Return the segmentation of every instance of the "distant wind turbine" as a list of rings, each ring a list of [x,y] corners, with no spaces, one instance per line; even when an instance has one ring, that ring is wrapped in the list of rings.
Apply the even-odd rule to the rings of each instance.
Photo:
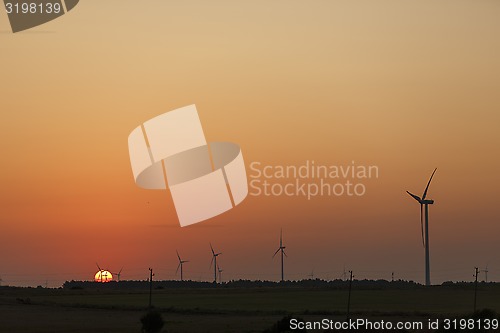
[[[218,265],[217,268],[219,276],[219,283],[222,283],[222,273],[223,271]]]
[[[109,269],[107,270],[102,270],[96,261],[96,264],[99,270],[99,278],[101,283],[104,282],[108,282],[108,274],[109,276],[111,274],[110,281],[112,277],[112,273],[110,273]]]
[[[221,252],[217,253],[216,254],[211,244],[210,242],[210,245],[212,253],[212,258],[210,266],[211,267],[213,263],[214,269],[214,283],[217,283],[217,257],[222,254]]]
[[[98,266],[99,272],[100,281],[102,284],[103,280],[103,274],[104,270],[101,269],[97,262],[96,261],[97,268]]]
[[[284,256],[287,256],[284,250],[285,248],[285,246],[283,246],[282,235],[282,228],[280,231],[280,245],[279,247],[274,254],[273,257],[274,258],[277,253],[281,251],[281,282],[285,281],[284,280]]]
[[[123,269],[123,266],[118,273],[111,273],[117,276],[117,280],[119,283],[120,279],[121,273]]]
[[[185,260],[181,260],[181,258],[177,250],[176,251],[177,255],[179,262],[179,263],[177,267],[176,273],[176,275],[179,270],[180,267],[180,276],[182,282],[183,280],[183,264],[188,262],[190,261]]]
[[[437,169],[437,167],[433,172],[428,182],[423,194],[421,198],[407,191],[406,192],[417,201],[419,202],[420,206],[420,212],[421,230],[423,245],[425,248],[425,278],[426,286],[431,286],[430,275],[430,264],[429,241],[428,218],[428,205],[434,204],[434,200],[430,200],[426,199],[427,193],[429,187],[433,177]],[[425,226],[424,223],[424,206],[425,208]]]
[[[485,273],[485,281],[487,284],[488,280],[488,271],[489,273],[488,268],[488,264],[487,264],[484,270],[481,271]]]

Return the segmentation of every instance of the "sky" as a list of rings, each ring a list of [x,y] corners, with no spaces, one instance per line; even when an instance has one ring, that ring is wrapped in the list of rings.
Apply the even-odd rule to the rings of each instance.
[[[280,279],[279,259],[271,257],[278,247],[281,228],[286,248],[285,278],[296,280],[313,276],[325,279],[341,278],[344,270],[353,270],[357,279],[402,279],[424,282],[424,250],[422,246],[418,204],[404,192],[408,190],[421,196],[433,168],[438,168],[427,196],[436,202],[430,208],[431,282],[473,280],[474,267],[487,268],[489,281],[500,281],[500,213],[498,206],[500,123],[500,38],[500,3],[492,0],[416,1],[177,1],[87,0],[59,19],[23,32],[12,34],[6,13],[0,12],[0,256],[0,276],[3,284],[59,287],[66,280],[93,280],[98,265],[115,273],[123,267],[121,279],[146,279],[152,266],[156,279],[178,279],[176,249],[185,261],[184,278],[195,280],[212,280],[210,243],[223,254],[218,259],[224,279]],[[181,229],[169,191],[144,190],[135,185],[129,161],[127,137],[134,128],[159,114],[196,103],[207,141],[230,141],[240,145],[250,182],[252,162],[264,166],[300,166],[308,161],[327,166],[369,165],[378,167],[378,177],[358,180],[367,189],[363,196],[278,196],[250,195],[239,205],[221,216]],[[275,183],[295,181],[273,179]]]

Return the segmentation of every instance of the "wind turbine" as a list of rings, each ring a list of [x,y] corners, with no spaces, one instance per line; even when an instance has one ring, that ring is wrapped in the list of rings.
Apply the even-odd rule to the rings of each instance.
[[[210,242],[211,252],[212,250],[212,258],[210,266],[211,267],[213,263],[214,267],[214,282],[217,283],[217,257],[223,253],[219,252],[221,253],[215,253],[215,252]]]
[[[407,191],[406,192],[417,201],[419,202],[420,206],[420,212],[421,230],[423,245],[425,248],[425,278],[426,286],[431,286],[430,275],[430,266],[429,241],[428,218],[428,205],[434,204],[434,200],[426,199],[428,189],[434,175],[437,169],[437,167],[433,172],[428,182],[423,194],[421,198]],[[424,223],[424,206],[425,208],[425,226]]]
[[[188,262],[190,261],[185,260],[181,260],[181,258],[177,250],[176,251],[179,262],[179,265],[177,266],[176,275],[180,267],[181,278],[181,281],[183,281],[183,264]]]
[[[287,256],[285,252],[284,251],[285,247],[283,246],[282,235],[282,228],[280,231],[280,245],[279,247],[274,254],[273,257],[274,258],[277,253],[281,251],[281,282],[285,281],[284,280],[284,256]]]
[[[121,271],[123,270],[123,266],[118,273],[111,273],[117,276],[117,281],[119,282],[120,281]]]
[[[488,271],[489,273],[488,268],[488,264],[487,264],[484,270],[481,271],[485,273],[485,281],[487,284],[488,280]],[[0,281],[1,283],[1,278]]]
[[[100,275],[99,273],[100,282],[108,282],[107,277],[108,277],[108,273],[110,273],[110,271],[109,270],[105,270],[101,269],[97,262],[96,263],[96,264],[99,270]]]
[[[222,283],[222,274],[223,270],[217,265],[217,269],[219,274],[219,283]]]
[[[103,274],[104,270],[101,269],[97,262],[96,263],[97,266],[99,270],[100,275],[99,273],[99,276],[101,281],[100,281],[102,284],[103,280]]]

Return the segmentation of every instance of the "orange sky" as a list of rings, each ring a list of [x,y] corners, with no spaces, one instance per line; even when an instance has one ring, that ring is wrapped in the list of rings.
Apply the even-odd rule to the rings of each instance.
[[[159,279],[175,279],[176,248],[189,263],[184,266],[185,278],[211,280],[209,241],[221,253],[220,262],[224,278],[279,279],[279,261],[270,259],[277,247],[282,226],[287,247],[286,278],[303,279],[313,270],[320,278],[338,278],[346,265],[359,278],[389,278],[393,270],[396,277],[423,282],[424,254],[420,238],[419,205],[405,194],[405,189],[421,194],[433,167],[439,167],[428,196],[436,201],[430,212],[431,278],[436,284],[446,280],[471,280],[474,266],[489,266],[489,280],[500,280],[500,229],[496,195],[500,180],[499,135],[500,41],[500,4],[496,1],[314,1],[192,2],[152,0],[145,6],[134,0],[82,1],[72,12],[47,24],[19,34],[11,34],[6,14],[0,12],[0,150],[2,157],[0,180],[0,276],[7,284],[59,286],[66,279],[93,279],[97,263],[114,273],[123,266],[122,279],[146,279],[149,267],[155,267]],[[193,227],[180,228],[169,192],[141,190],[134,184],[128,156],[127,136],[136,126],[161,113],[195,103],[208,141],[230,141],[240,144],[247,168],[254,161],[272,165],[300,165],[308,160],[327,165],[366,164],[379,166],[380,177],[367,182],[367,194],[362,197],[318,198],[249,196],[238,208]]]

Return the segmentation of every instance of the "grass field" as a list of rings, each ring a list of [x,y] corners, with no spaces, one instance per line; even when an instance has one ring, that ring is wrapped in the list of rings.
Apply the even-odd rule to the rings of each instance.
[[[337,320],[345,318],[348,290],[309,288],[275,288],[224,289],[173,289],[153,290],[152,302],[155,308],[160,310],[166,323],[164,331],[173,332],[262,332],[287,314],[293,314],[308,320],[326,318]],[[149,301],[148,290],[134,291],[113,291],[93,289],[76,290],[32,288],[0,288],[0,332],[140,332],[140,317],[144,314]],[[351,313],[355,317],[378,318],[382,317],[386,320],[397,320],[401,318],[421,320],[438,317],[449,317],[473,312],[474,290],[468,287],[453,287],[435,286],[429,288],[374,290],[352,290]],[[478,308],[490,308],[500,313],[500,285],[481,285],[478,294]]]

